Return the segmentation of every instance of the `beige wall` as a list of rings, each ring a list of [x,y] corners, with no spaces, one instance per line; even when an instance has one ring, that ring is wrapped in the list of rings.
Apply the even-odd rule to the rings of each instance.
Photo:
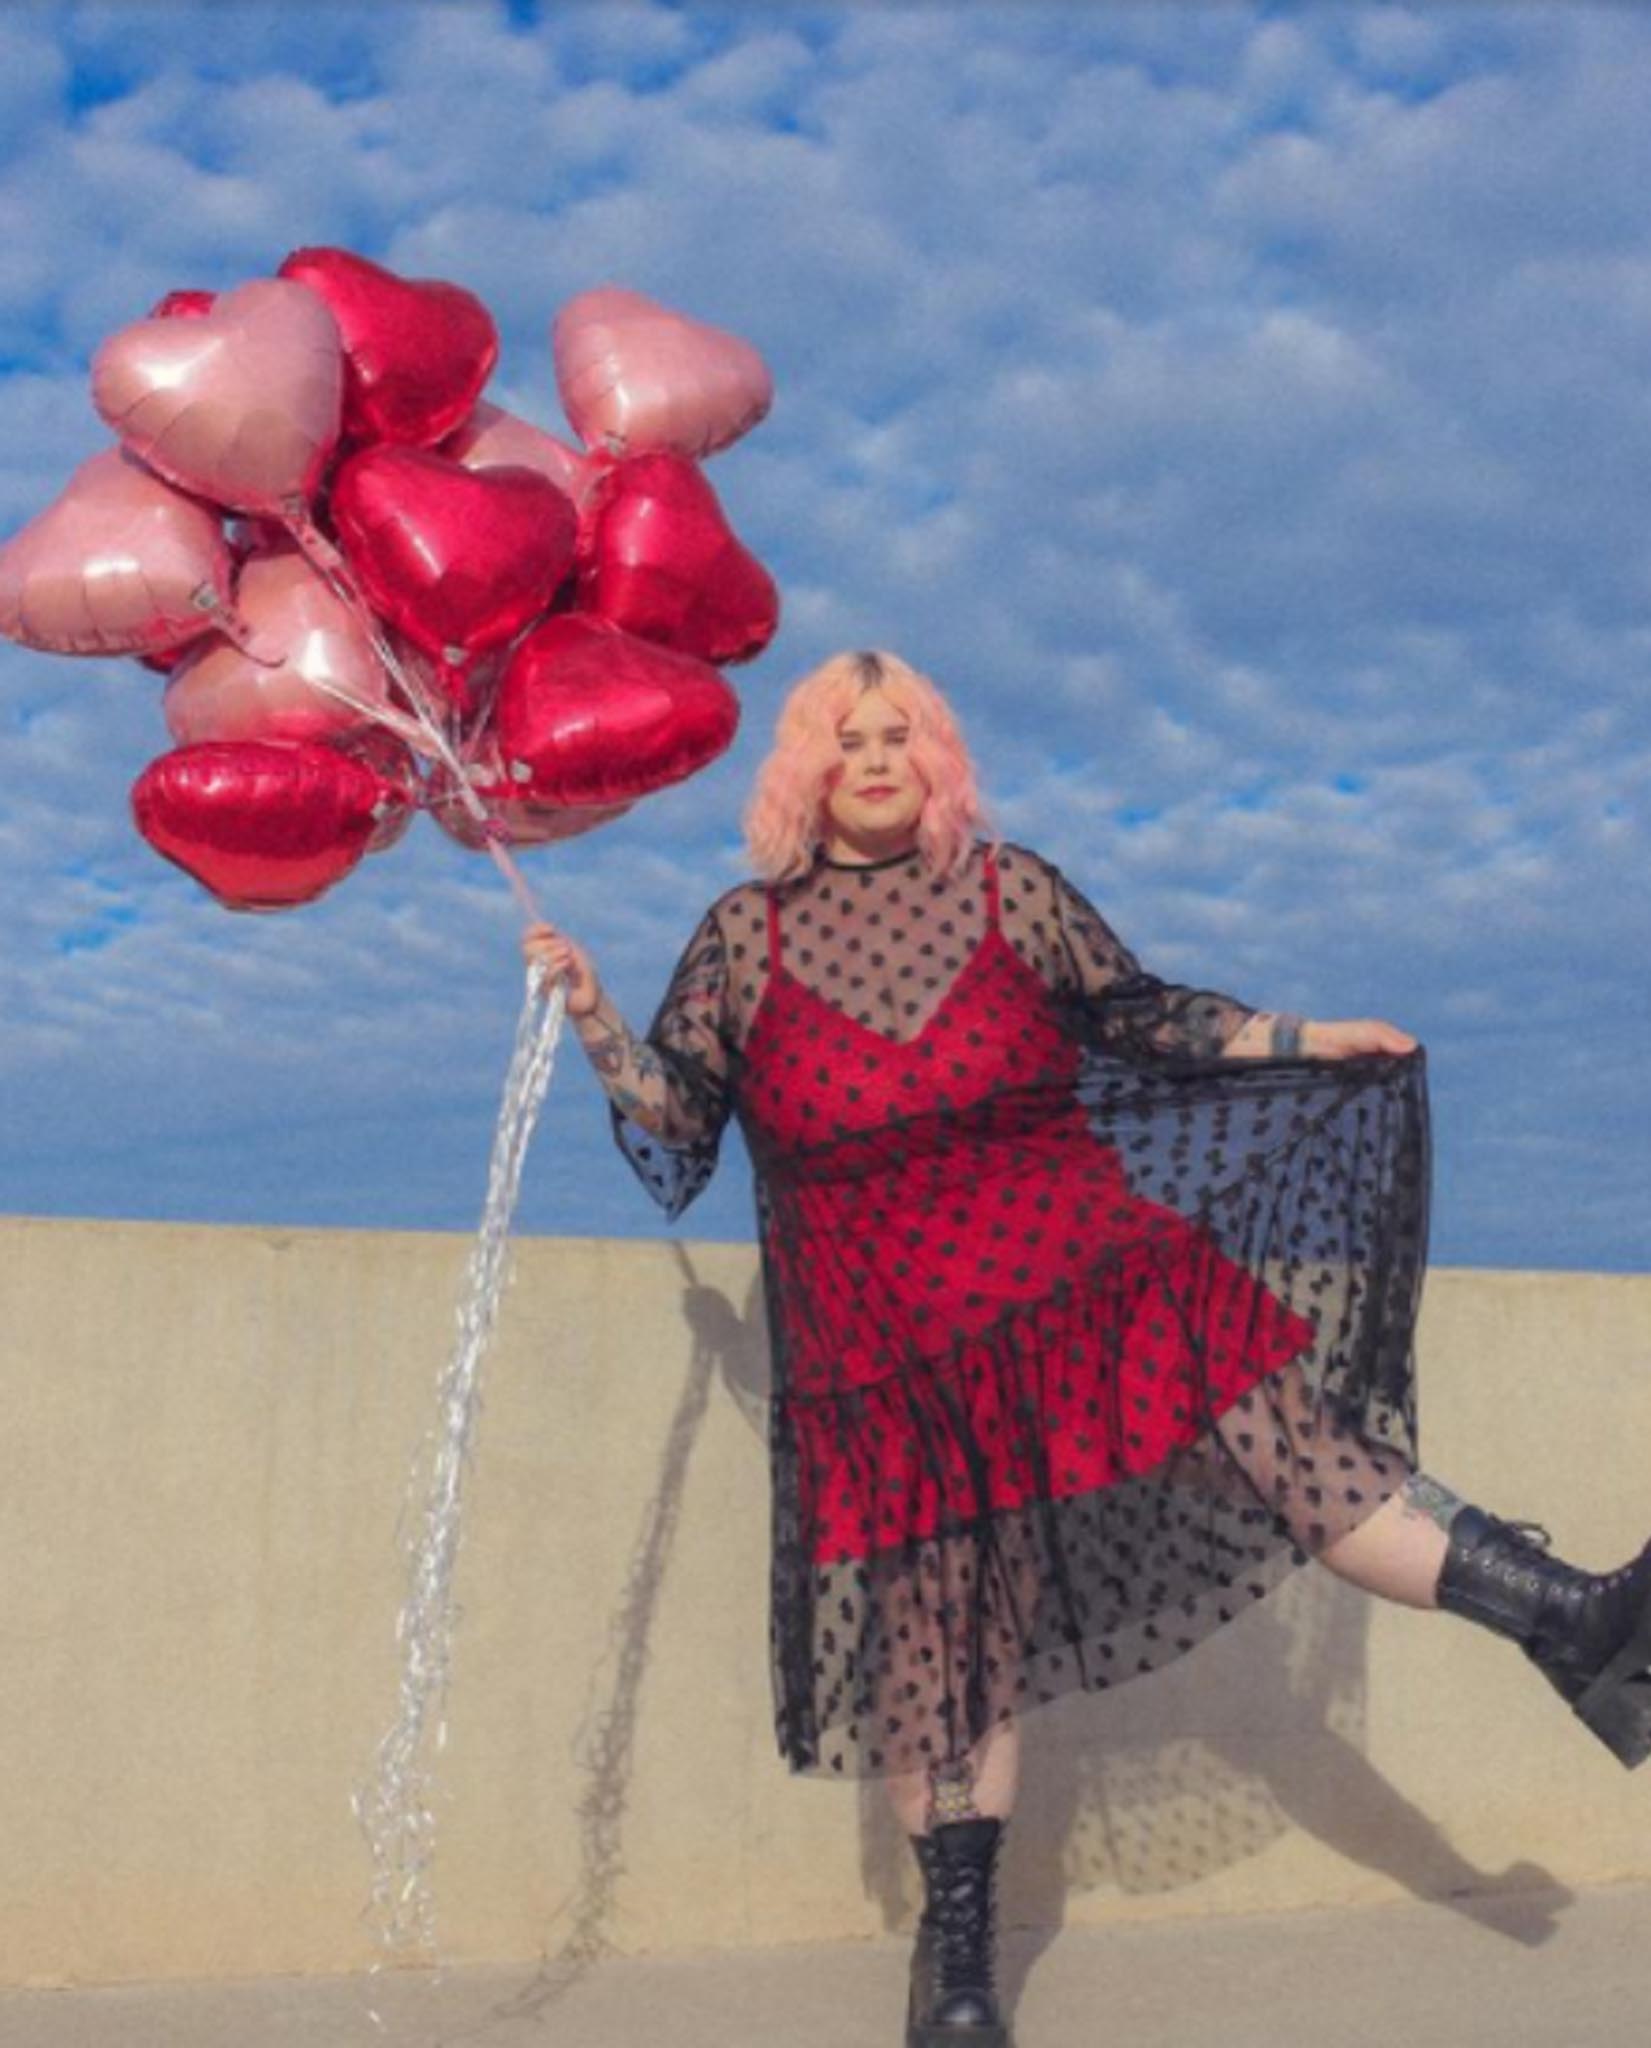
[[[429,1422],[467,1242],[457,1237],[14,1220],[0,1222],[0,1355],[8,1444],[0,1506],[0,1983],[346,1970],[371,1962],[366,1857],[347,1802],[395,1705],[396,1514],[413,1446]],[[903,1920],[911,1904],[906,1854],[875,1790],[789,1778],[773,1750],[764,1634],[766,1507],[754,1253],[742,1246],[524,1240],[492,1361],[469,1503],[436,1873],[444,1951],[452,1962],[868,1935]],[[1025,1921],[1233,1911],[1505,1891],[1651,1875],[1651,1781],[1628,1780],[1508,1646],[1444,1619],[1379,1608],[1313,1572],[1169,1673],[1102,1699],[1069,1701],[1029,1723],[1028,1784],[1005,1875],[1008,1917]],[[1543,1519],[1582,1562],[1613,1563],[1651,1527],[1651,1277],[1435,1271],[1420,1334],[1427,1462],[1501,1513]]]

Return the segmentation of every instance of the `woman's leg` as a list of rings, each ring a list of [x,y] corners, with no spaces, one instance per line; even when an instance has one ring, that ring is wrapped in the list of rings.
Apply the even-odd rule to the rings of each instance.
[[[1528,1524],[1500,1522],[1425,1474],[1402,1471],[1392,1455],[1316,1418],[1301,1374],[1288,1370],[1238,1402],[1216,1425],[1223,1444],[1254,1490],[1271,1504],[1300,1544],[1337,1575],[1379,1596],[1422,1609],[1443,1609],[1515,1641],[1596,1736],[1630,1769],[1651,1758],[1651,1545],[1615,1572],[1581,1571],[1550,1553],[1546,1533]]]
[[[1368,1517],[1319,1552],[1319,1561],[1337,1576],[1373,1594],[1419,1609],[1436,1609],[1439,1583],[1449,1548],[1449,1527],[1464,1503],[1451,1490],[1423,1473],[1412,1473],[1399,1490]]]
[[[908,2048],[1007,2048],[1007,2037],[996,1999],[996,1865],[1018,1778],[1019,1738],[1015,1720],[995,1724],[965,1758],[888,1781],[897,1816],[909,1835],[922,1874],[925,1901],[912,1957],[906,2036]]]
[[[913,1950],[907,2019],[906,2048],[1006,2048],[1007,2036],[996,2000],[996,1865],[1018,1786],[1020,1739],[1016,1717],[994,1720],[981,1738],[961,1757],[887,1778],[888,1793],[899,1823],[910,1838],[923,1880],[924,1905]],[[973,1660],[986,1652],[974,1635],[951,1636],[941,1607],[931,1603],[925,1612],[930,1627],[920,1628],[910,1607],[893,1632],[901,1650],[889,1674],[897,1696],[911,1682],[906,1671],[947,1672],[952,1700],[967,1696]],[[1010,1598],[1019,1578],[993,1542],[983,1563],[972,1547],[959,1544],[947,1564],[959,1568],[957,1583],[973,1582],[977,1568],[992,1575],[997,1650],[1018,1643],[1020,1604]]]
[[[1411,1471],[1396,1452],[1371,1446],[1323,1413],[1306,1373],[1292,1365],[1242,1396],[1218,1419],[1215,1429],[1225,1451],[1256,1493],[1284,1522],[1299,1545],[1336,1575],[1374,1594],[1419,1608],[1432,1608],[1449,1544],[1448,1529],[1463,1504],[1453,1492],[1425,1475]]]
[[[994,1725],[966,1757],[953,1766],[938,1766],[888,1777],[885,1784],[896,1815],[907,1835],[922,1836],[938,1823],[971,1818],[1007,1819],[1012,1814],[1018,1783],[1020,1745],[1017,1722],[1012,1720]]]

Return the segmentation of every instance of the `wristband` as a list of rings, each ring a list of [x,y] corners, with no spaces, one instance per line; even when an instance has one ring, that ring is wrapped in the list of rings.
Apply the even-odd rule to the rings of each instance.
[[[1275,1013],[1272,1019],[1270,1041],[1270,1055],[1275,1058],[1299,1058],[1302,1053],[1302,1036],[1306,1020],[1296,1013]]]

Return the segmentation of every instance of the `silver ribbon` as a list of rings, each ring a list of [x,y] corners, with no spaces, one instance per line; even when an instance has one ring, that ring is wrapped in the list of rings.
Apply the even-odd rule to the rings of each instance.
[[[462,1528],[462,1490],[481,1410],[480,1376],[509,1272],[509,1233],[526,1152],[551,1076],[565,1010],[565,988],[559,981],[547,991],[535,969],[529,978],[493,1142],[485,1207],[458,1304],[456,1340],[437,1386],[437,1419],[423,1439],[410,1471],[401,1525],[407,1591],[395,1628],[402,1657],[397,1718],[378,1745],[372,1778],[356,1789],[350,1804],[371,1851],[375,1876],[364,1916],[374,1918],[387,1956],[410,1953],[437,1963],[434,1900],[430,1877],[434,1837],[432,1750],[439,1753],[447,1740],[446,1705],[456,1613],[452,1587]]]

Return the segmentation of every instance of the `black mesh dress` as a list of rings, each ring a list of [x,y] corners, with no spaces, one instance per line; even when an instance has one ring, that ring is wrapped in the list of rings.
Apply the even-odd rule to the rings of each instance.
[[[779,1743],[793,1768],[885,1774],[956,1758],[997,1721],[1073,1688],[1103,1689],[1175,1659],[1394,1494],[1416,1463],[1411,1341],[1425,1260],[1429,1148],[1423,1055],[1324,1061],[1222,1057],[1253,1011],[1229,998],[1150,977],[1060,871],[1023,847],[977,845],[960,873],[936,879],[917,854],[863,867],[820,860],[800,882],[735,887],[710,908],[682,957],[648,1036],[669,1078],[663,1137],[614,1115],[623,1150],[673,1218],[709,1179],[727,1115],[738,1115],[753,1159],[773,1368],[771,1634]]]

